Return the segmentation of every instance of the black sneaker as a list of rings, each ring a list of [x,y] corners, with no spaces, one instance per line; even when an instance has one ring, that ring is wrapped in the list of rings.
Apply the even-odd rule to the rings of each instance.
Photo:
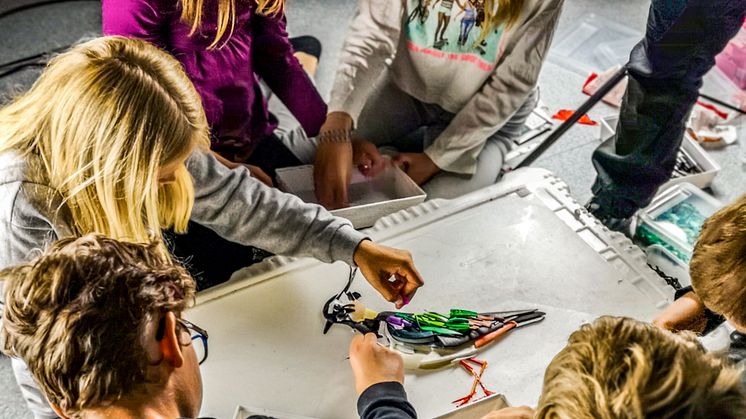
[[[626,217],[622,217],[610,213],[594,199],[591,199],[585,206],[586,210],[595,217],[610,230],[619,232],[631,237],[632,233],[630,227],[632,219],[632,215]]]
[[[289,40],[292,46],[294,51],[298,52],[302,52],[310,55],[314,57],[319,61],[321,56],[322,50],[322,46],[320,41],[316,38],[312,36],[300,36],[298,37],[290,38]]]

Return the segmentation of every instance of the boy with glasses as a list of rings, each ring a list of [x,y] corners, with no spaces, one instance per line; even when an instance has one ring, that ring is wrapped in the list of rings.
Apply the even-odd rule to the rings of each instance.
[[[199,366],[208,356],[208,332],[182,318],[182,313],[193,303],[196,283],[186,270],[162,253],[157,242],[146,244],[127,243],[92,234],[81,238],[60,240],[38,259],[0,272],[0,285],[4,285],[4,295],[0,298],[5,304],[0,334],[3,352],[14,358],[13,362],[26,362],[36,382],[57,414],[62,417],[111,418],[192,418],[198,416],[202,401],[202,384]],[[397,406],[407,404],[402,387],[373,383],[372,388],[361,397],[361,404],[377,404],[375,399],[389,405],[392,397],[404,398]],[[365,412],[377,416],[385,406],[378,404]]]

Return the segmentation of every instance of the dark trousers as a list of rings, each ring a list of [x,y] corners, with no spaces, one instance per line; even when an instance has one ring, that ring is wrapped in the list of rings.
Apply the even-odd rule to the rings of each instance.
[[[633,50],[630,57],[629,82],[622,106],[616,135],[598,148],[593,155],[593,163],[598,174],[593,189],[595,200],[607,213],[620,218],[629,217],[638,209],[648,205],[661,185],[670,179],[683,136],[686,121],[697,99],[703,76],[715,65],[714,58],[738,31],[743,22],[746,11],[746,0],[652,0],[645,37]]]
[[[272,254],[252,246],[246,246],[224,239],[210,229],[190,221],[187,233],[182,235],[166,231],[165,236],[173,255],[182,262],[196,280],[198,290],[203,290],[227,281],[233,272],[259,262]],[[258,166],[275,180],[275,169],[300,165],[302,163],[276,137],[270,136],[262,141],[254,150],[246,163]]]

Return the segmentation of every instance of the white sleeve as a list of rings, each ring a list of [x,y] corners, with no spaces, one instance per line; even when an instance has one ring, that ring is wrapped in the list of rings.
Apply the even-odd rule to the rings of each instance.
[[[508,45],[493,73],[480,90],[456,115],[447,127],[425,151],[437,166],[444,171],[465,174],[473,174],[476,169],[476,161],[488,138],[500,129],[517,111],[537,84],[540,71],[550,45],[561,11],[563,0],[547,0],[517,27],[511,30],[516,41],[513,45]]]
[[[374,84],[395,54],[400,35],[404,9],[403,0],[360,0],[343,45],[329,104],[329,112],[340,111],[348,113],[356,124],[358,118]]]

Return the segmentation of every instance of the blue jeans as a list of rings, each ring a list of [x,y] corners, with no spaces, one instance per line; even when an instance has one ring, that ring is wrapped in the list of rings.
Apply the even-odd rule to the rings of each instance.
[[[703,77],[715,64],[715,57],[738,31],[746,13],[746,0],[652,0],[645,37],[632,51],[630,57],[629,82],[622,106],[616,135],[598,148],[593,155],[593,163],[598,174],[593,189],[594,199],[601,207],[603,213],[620,218],[629,217],[638,209],[648,205],[660,186],[670,179],[689,114],[698,97]]]

